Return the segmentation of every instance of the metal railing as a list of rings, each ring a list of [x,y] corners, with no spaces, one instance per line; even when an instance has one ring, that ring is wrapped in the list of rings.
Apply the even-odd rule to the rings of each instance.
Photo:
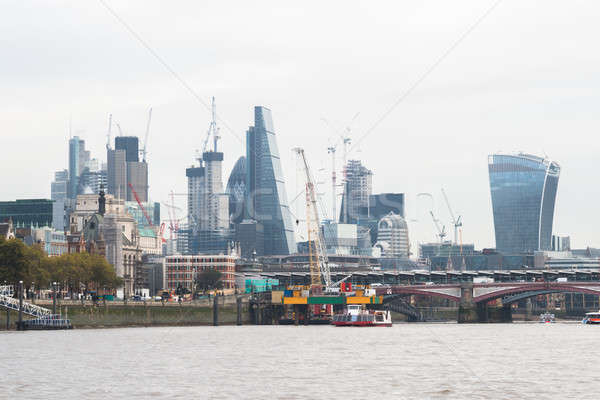
[[[19,303],[19,299],[12,297],[14,292],[13,287],[8,285],[3,285],[5,286],[0,286],[0,306],[11,310],[18,311],[20,308]],[[39,318],[46,317],[52,315],[52,311],[48,309],[29,303],[23,301],[23,313]]]

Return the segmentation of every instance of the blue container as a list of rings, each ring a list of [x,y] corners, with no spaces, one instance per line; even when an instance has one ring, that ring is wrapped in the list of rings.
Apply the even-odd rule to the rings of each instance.
[[[284,297],[293,297],[293,291],[291,290],[285,290],[284,293]]]

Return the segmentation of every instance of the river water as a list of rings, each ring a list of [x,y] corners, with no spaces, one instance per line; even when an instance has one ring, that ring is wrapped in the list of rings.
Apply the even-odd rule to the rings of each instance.
[[[390,328],[338,328],[327,326],[247,326],[136,328],[31,332],[0,332],[0,399],[134,399],[138,398],[223,399],[484,399],[538,399],[555,398],[598,399],[600,327],[573,323],[540,324],[532,323],[495,324],[424,324],[397,324]]]

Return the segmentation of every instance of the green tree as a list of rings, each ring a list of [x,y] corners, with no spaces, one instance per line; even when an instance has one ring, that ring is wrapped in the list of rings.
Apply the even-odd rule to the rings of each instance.
[[[204,291],[216,289],[221,289],[223,286],[222,277],[222,273],[214,269],[208,269],[198,274],[196,281],[196,288],[199,290]]]

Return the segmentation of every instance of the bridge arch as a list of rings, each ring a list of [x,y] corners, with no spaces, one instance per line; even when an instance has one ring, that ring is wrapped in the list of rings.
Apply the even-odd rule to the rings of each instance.
[[[600,284],[596,283],[591,284],[583,283],[572,284],[566,283],[548,282],[532,283],[528,284],[510,285],[511,284],[500,286],[491,284],[481,288],[474,288],[473,299],[474,303],[482,303],[501,298],[510,298],[512,302],[542,294],[561,293],[574,293],[591,294],[596,296],[600,296]]]

